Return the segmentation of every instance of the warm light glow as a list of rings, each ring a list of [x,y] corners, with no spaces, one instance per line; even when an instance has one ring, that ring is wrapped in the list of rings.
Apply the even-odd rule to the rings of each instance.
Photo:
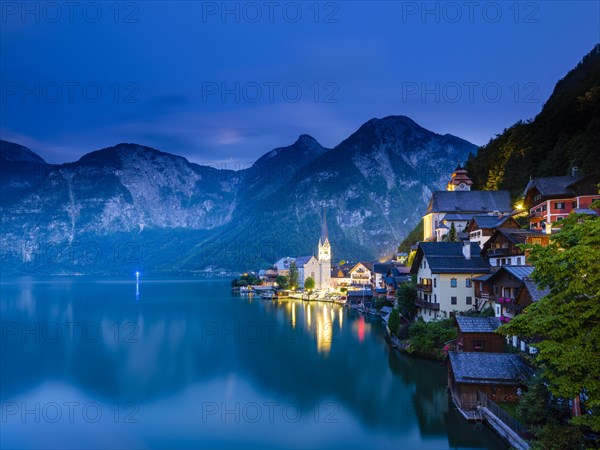
[[[522,202],[519,202],[515,204],[515,209],[519,211],[523,210],[524,208],[524,206]]]
[[[292,328],[295,329],[296,321],[295,312],[295,308],[296,304],[294,301],[292,304],[291,318]]]

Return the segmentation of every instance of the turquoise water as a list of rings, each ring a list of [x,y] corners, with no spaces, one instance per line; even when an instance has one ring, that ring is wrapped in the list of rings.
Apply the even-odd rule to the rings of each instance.
[[[447,402],[445,365],[404,356],[388,348],[381,323],[331,304],[294,301],[270,301],[232,296],[228,281],[171,280],[141,280],[137,296],[135,281],[81,279],[19,279],[0,282],[2,333],[0,366],[1,448],[376,448],[421,449],[477,448],[501,449],[508,448],[491,430],[465,423]]]

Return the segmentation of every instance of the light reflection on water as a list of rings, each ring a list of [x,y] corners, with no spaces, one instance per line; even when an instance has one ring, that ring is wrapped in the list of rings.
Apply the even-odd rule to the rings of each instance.
[[[233,297],[226,282],[186,280],[141,280],[137,297],[135,281],[78,279],[22,280],[0,283],[2,324],[0,399],[2,403],[1,448],[196,448],[200,447],[339,448],[507,448],[488,429],[476,430],[462,421],[448,404],[445,386],[446,368],[436,363],[401,356],[387,347],[379,320],[354,314],[335,304]],[[63,417],[53,423],[52,404],[58,404]],[[100,407],[101,418],[93,422],[92,407]],[[66,404],[77,404],[72,421]]]

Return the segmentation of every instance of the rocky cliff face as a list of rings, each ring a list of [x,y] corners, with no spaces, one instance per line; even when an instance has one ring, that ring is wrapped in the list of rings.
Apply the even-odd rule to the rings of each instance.
[[[432,133],[406,117],[395,116],[370,121],[333,149],[325,149],[312,137],[303,134],[293,145],[269,151],[249,169],[236,172],[195,165],[184,158],[135,144],[123,144],[89,153],[76,162],[62,165],[49,165],[28,149],[4,141],[0,147],[2,162],[1,194],[2,254],[3,272],[95,272],[112,273],[139,268],[149,271],[196,271],[211,268],[242,270],[263,266],[280,256],[306,254],[315,251],[322,211],[326,208],[335,259],[372,259],[391,253],[420,218],[432,189],[443,188],[457,161],[464,161],[475,146],[457,137]]]

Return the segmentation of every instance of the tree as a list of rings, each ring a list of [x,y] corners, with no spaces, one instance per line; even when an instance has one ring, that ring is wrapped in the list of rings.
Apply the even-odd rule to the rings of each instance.
[[[527,245],[523,247],[530,253],[529,260],[535,267],[532,277],[539,287],[549,287],[549,294],[526,308],[522,313],[500,328],[502,334],[541,339],[535,345],[538,351],[534,362],[539,366],[552,394],[562,398],[574,398],[583,393],[587,400],[584,405],[591,411],[600,409],[600,359],[598,355],[600,343],[600,271],[597,266],[600,259],[600,220],[598,216],[572,215],[562,221],[562,229],[552,237],[549,246]],[[600,416],[592,414],[586,414],[575,419],[576,423],[588,425],[596,432],[600,432]]]
[[[415,302],[417,298],[417,292],[416,287],[414,283],[402,283],[397,291],[397,300],[399,313],[403,315],[409,321],[413,319],[416,314],[416,307]]]
[[[308,290],[311,290],[315,288],[315,282],[314,278],[310,277],[309,277],[305,280],[304,284],[304,288]]]
[[[293,289],[297,289],[299,284],[299,272],[295,263],[296,262],[292,262],[290,265],[288,277],[288,282],[289,286]]]
[[[447,236],[447,241],[452,242],[456,242],[458,241],[458,237],[457,232],[454,223],[452,221],[450,230]]]
[[[394,308],[390,314],[390,316],[388,322],[388,327],[390,331],[394,334],[396,334],[401,323],[400,313],[399,313],[398,309]]]
[[[278,275],[275,281],[279,287],[283,290],[285,290],[289,288],[289,282],[287,277],[283,275]]]

